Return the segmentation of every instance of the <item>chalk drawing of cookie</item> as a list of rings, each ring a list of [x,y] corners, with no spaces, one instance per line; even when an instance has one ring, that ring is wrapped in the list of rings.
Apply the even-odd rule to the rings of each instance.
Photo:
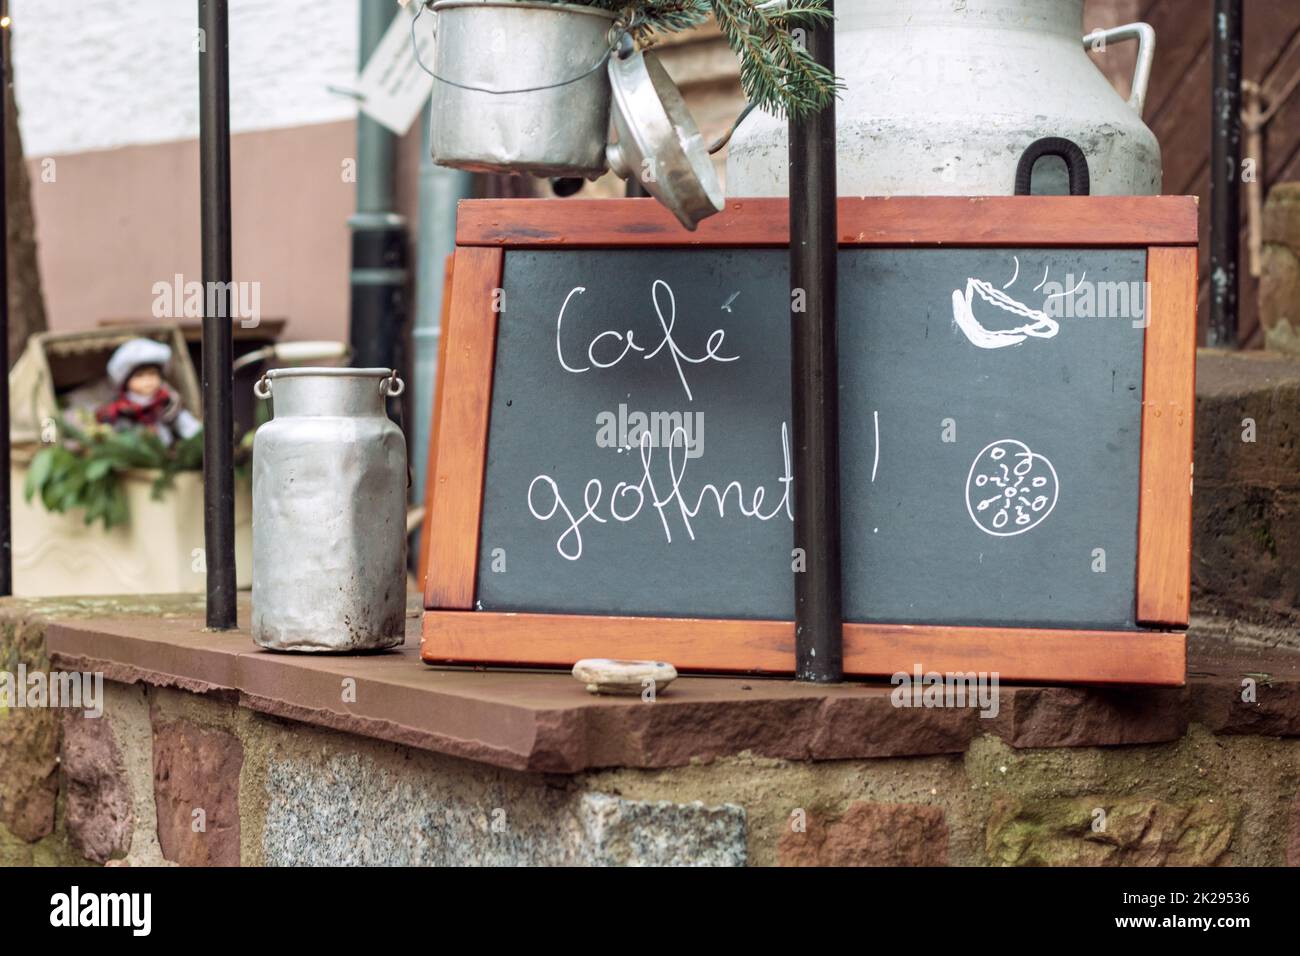
[[[989,444],[975,457],[966,481],[966,505],[971,518],[981,530],[992,536],[1009,537],[1022,534],[1041,524],[1055,508],[1059,495],[1059,481],[1055,468],[1047,458],[1034,452],[1023,442],[1012,439],[1000,439]]]

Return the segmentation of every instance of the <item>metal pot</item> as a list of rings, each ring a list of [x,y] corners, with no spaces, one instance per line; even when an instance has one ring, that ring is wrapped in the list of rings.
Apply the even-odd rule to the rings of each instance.
[[[1093,195],[1158,194],[1161,187],[1161,156],[1156,137],[1140,119],[1154,50],[1154,31],[1143,23],[1083,37],[1083,0],[858,0],[839,8],[836,35],[836,66],[847,87],[837,104],[838,186],[840,195],[1010,195],[1015,190],[1017,163],[1031,144],[1045,137],[1067,138],[1087,157]],[[757,110],[739,127],[731,142],[727,166],[727,192],[735,196],[783,196],[787,194],[787,123]],[[1087,56],[1086,47],[1099,50],[1132,38],[1140,43],[1132,98],[1126,103]],[[1045,158],[1035,170],[1034,193],[1068,193],[1066,168],[1059,159]]]
[[[605,150],[611,171],[626,181],[635,177],[648,192],[673,213],[687,230],[694,230],[700,221],[723,210],[724,196],[707,149],[678,89],[654,55],[630,52],[611,57],[608,70],[614,97],[613,124],[614,138]]]
[[[615,13],[576,5],[510,0],[442,0],[433,5],[437,27],[433,72],[436,76],[432,98],[432,148],[434,163],[480,172],[526,173],[542,177],[598,177],[605,172],[605,149],[610,111],[610,89],[604,66],[614,43]]]
[[[269,370],[253,389],[259,398],[273,397],[274,417],[256,431],[253,455],[253,639],[261,647],[290,651],[356,651],[391,647],[403,643],[405,630],[407,460],[403,432],[386,416],[385,399],[400,394],[404,386],[394,371],[380,368],[292,368]]]

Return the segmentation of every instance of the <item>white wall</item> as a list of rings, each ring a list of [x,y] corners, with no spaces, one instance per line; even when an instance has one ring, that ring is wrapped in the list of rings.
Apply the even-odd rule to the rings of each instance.
[[[28,158],[193,138],[198,136],[197,0],[10,0],[16,81],[25,151]],[[230,47],[231,123],[234,133],[352,119],[356,111],[352,100],[327,91],[328,83],[350,88],[357,70],[358,2],[396,4],[396,0],[230,0]]]

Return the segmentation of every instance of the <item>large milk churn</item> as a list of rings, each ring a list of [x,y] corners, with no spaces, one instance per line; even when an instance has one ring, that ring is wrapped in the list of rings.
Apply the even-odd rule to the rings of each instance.
[[[1081,148],[1088,161],[1092,194],[1141,195],[1161,192],[1160,145],[1141,117],[1154,49],[1154,31],[1140,23],[1084,36],[1083,0],[848,0],[837,5],[836,68],[846,87],[837,105],[838,190],[841,195],[1006,195],[1014,192],[1018,161],[1032,143],[1047,137],[1068,139]],[[787,196],[787,122],[757,111],[740,126],[731,142],[727,167],[727,194],[734,196]],[[1135,39],[1139,46],[1132,98],[1126,103],[1088,57],[1088,48],[1113,56],[1112,46]],[[1066,168],[1059,158],[1043,158],[1032,181],[1034,193],[1068,193]]]
[[[268,371],[254,389],[259,398],[272,398],[275,417],[256,431],[253,453],[253,540],[252,635],[259,646],[288,651],[352,651],[384,648],[403,643],[405,629],[407,460],[403,433],[386,415],[386,398],[402,393],[403,384],[394,371],[378,368],[288,368]]]

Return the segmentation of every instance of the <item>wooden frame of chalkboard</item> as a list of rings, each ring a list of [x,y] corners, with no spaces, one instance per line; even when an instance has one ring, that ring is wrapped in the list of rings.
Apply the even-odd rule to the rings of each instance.
[[[845,623],[844,672],[852,676],[881,676],[904,672],[997,672],[1006,681],[1182,685],[1190,589],[1191,499],[1197,287],[1197,202],[1195,197],[927,197],[923,198],[840,198],[838,216],[841,249],[856,246],[896,248],[947,247],[1124,248],[1145,250],[1150,299],[1144,338],[1135,616],[1139,631]],[[625,200],[473,200],[460,203],[449,307],[445,309],[435,428],[430,455],[422,658],[425,662],[513,666],[567,666],[584,657],[609,656],[666,660],[685,671],[787,674],[794,672],[794,638],[792,621],[613,616],[474,611],[497,328],[494,297],[502,286],[505,255],[509,249],[780,247],[788,245],[788,203],[775,199],[728,200],[726,210],[688,234],[652,199]]]

